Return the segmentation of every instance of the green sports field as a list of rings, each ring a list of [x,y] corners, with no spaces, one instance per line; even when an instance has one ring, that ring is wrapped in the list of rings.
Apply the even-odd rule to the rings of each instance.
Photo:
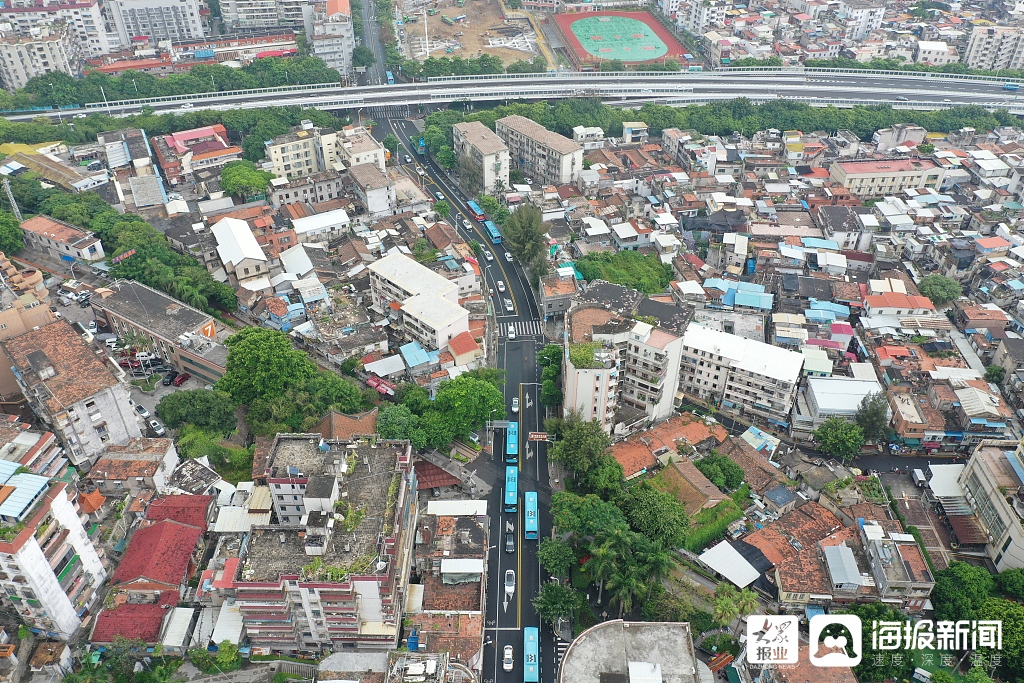
[[[601,60],[621,60],[625,62],[640,62],[661,58],[669,52],[669,46],[644,22],[633,18],[620,16],[599,15],[573,21],[569,28],[581,46],[588,54]]]

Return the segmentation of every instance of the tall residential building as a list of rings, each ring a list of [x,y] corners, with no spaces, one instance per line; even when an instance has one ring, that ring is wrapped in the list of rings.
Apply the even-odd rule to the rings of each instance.
[[[962,490],[935,491],[935,495],[955,499],[949,503],[942,501],[948,515],[957,514],[952,503],[958,498],[969,505],[974,514],[975,526],[980,523],[982,535],[970,543],[981,545],[998,572],[1016,568],[1024,568],[1024,477],[1024,443],[994,440],[981,442],[958,477],[957,482]],[[958,539],[962,546],[967,539]],[[957,524],[954,529],[963,528]]]
[[[472,196],[480,194],[495,194],[509,188],[509,149],[501,138],[479,121],[454,124],[453,129],[453,140],[454,150],[459,162],[459,183],[466,192]]]
[[[18,464],[0,460],[0,483],[4,489],[12,489],[0,506],[0,524],[11,529],[22,523],[24,527],[0,541],[0,597],[4,606],[16,612],[25,623],[52,638],[70,640],[82,624],[82,615],[89,610],[107,575],[100,553],[93,544],[69,495],[68,484],[60,481],[50,486],[46,477],[30,474],[15,474]]]
[[[355,38],[350,4],[349,0],[329,0],[325,2],[317,3],[313,17],[313,31],[310,37],[311,50],[314,55],[324,60],[328,67],[335,69],[348,79],[352,76],[352,54],[355,47]]]
[[[289,132],[265,142],[265,154],[269,162],[269,169],[278,177],[301,177],[328,170],[338,170],[335,166],[340,160],[338,152],[338,133],[332,129],[315,127],[310,121],[305,120]]]
[[[885,15],[885,2],[878,0],[840,0],[838,11],[840,18],[844,19],[847,27],[846,34],[847,39],[857,41],[863,40],[871,31],[881,28]]]
[[[789,414],[794,402],[805,355],[692,323],[684,332],[679,390],[701,399],[716,399],[724,407],[763,417],[774,423],[782,425],[788,424]]]
[[[129,392],[114,373],[121,373],[112,360],[103,361],[104,354],[98,355],[65,320],[61,320],[0,343],[22,392],[38,418],[60,438],[72,463],[78,466],[98,455],[108,445],[124,445],[132,438],[141,436],[137,415],[129,403]]]
[[[693,35],[700,37],[709,30],[715,27],[724,25],[727,14],[733,7],[733,3],[729,0],[690,0],[678,4],[676,11],[677,24]]]
[[[1017,26],[988,26],[978,25],[973,28],[963,60],[969,67],[983,70],[1020,69],[1024,64],[1024,29]]]
[[[579,144],[561,135],[550,131],[529,119],[517,114],[499,119],[495,123],[495,132],[508,145],[510,160],[525,176],[533,176],[537,183],[555,185],[563,185],[573,182],[583,167],[583,150]]]
[[[83,53],[89,56],[99,56],[115,51],[119,46],[116,39],[116,34],[112,35],[107,32],[104,18],[99,0],[75,0],[71,2],[62,2],[58,0],[8,0],[0,10],[0,23],[10,23],[15,33],[22,35],[29,35],[32,28],[48,25],[58,20],[66,22]]]
[[[278,434],[269,447],[263,476],[269,487],[278,524],[252,527],[239,559],[227,559],[220,584],[229,588],[241,613],[248,640],[256,648],[273,652],[320,652],[350,648],[387,650],[397,646],[408,589],[412,546],[416,533],[417,485],[410,442],[373,439],[354,441],[326,440],[315,434]]]
[[[76,77],[80,74],[82,53],[76,34],[66,22],[60,20],[52,23],[31,28],[28,35],[20,35],[13,31],[0,31],[0,86],[9,91],[21,88],[32,78],[55,72],[62,72]]]
[[[371,298],[371,306],[383,312],[389,310],[390,304],[394,302],[399,303],[419,294],[433,294],[447,299],[456,305],[460,299],[457,284],[447,279],[408,256],[400,253],[393,253],[369,265]]]
[[[232,28],[238,29],[267,28],[287,26],[294,27],[302,27],[307,19],[311,19],[313,15],[313,3],[309,0],[223,0],[222,5],[222,16],[225,23]]]
[[[171,2],[164,0],[109,0],[107,5],[122,45],[137,45],[137,37],[147,37],[151,42],[162,41],[181,41],[200,40],[205,37],[205,30],[201,20],[198,0],[178,0]]]

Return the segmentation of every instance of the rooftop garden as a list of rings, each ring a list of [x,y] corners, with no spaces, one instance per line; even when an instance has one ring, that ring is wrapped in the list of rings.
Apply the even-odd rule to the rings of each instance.
[[[569,355],[570,361],[575,368],[580,369],[598,369],[603,365],[595,359],[595,353],[597,349],[602,348],[600,344],[593,342],[587,343],[581,343],[571,344],[569,348]]]

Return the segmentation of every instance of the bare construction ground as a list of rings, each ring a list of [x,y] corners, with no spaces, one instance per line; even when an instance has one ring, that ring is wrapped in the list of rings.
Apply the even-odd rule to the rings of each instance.
[[[529,60],[539,54],[533,29],[525,19],[513,21],[503,19],[501,5],[495,0],[465,0],[461,8],[456,0],[439,0],[435,1],[409,0],[404,11],[407,16],[415,18],[415,22],[404,24],[405,36],[403,40],[407,54],[421,61],[426,58],[423,21],[426,17],[431,57],[449,57],[474,58],[486,53],[500,58],[506,65],[519,60]],[[437,9],[433,16],[424,16],[424,9]],[[452,24],[446,23],[443,17],[453,20]],[[466,17],[458,21],[453,21],[460,16]]]

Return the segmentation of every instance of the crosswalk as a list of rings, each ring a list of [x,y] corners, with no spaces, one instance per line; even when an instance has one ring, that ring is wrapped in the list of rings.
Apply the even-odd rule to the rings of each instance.
[[[556,643],[556,667],[559,666],[565,653],[568,648],[570,643],[567,642],[560,639],[558,639]]]
[[[373,107],[369,109],[369,117],[374,120],[395,119],[403,119],[407,117],[409,113],[409,107],[402,105],[390,105],[388,106]]]
[[[507,323],[501,323],[499,326],[499,337],[508,337],[510,327],[515,330],[516,336],[539,336],[543,334],[541,321],[535,320],[525,321]]]

